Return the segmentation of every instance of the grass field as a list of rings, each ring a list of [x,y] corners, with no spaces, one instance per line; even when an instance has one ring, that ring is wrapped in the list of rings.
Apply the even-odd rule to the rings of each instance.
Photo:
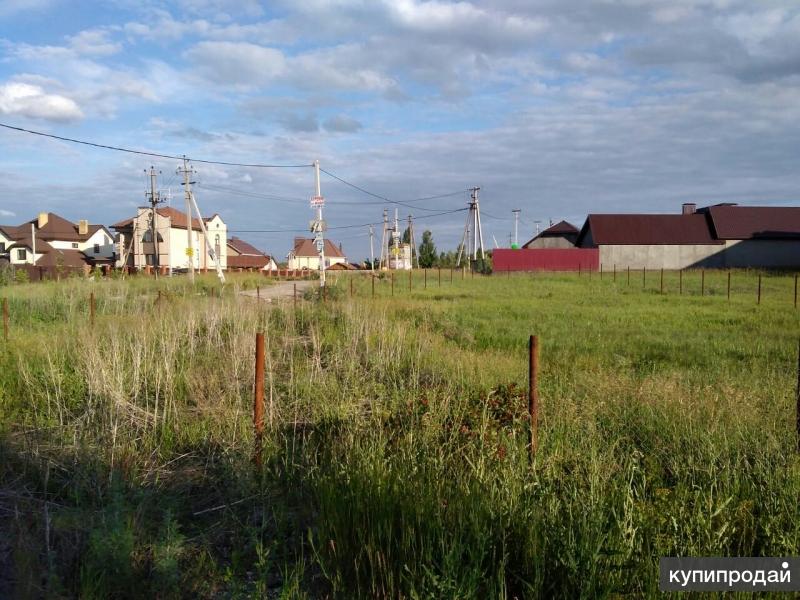
[[[276,307],[238,294],[239,289],[270,284],[253,276],[235,276],[221,293],[211,276],[192,289],[185,279],[45,283],[0,288],[10,304],[10,337],[0,358],[0,596],[34,597],[541,598],[658,597],[658,556],[779,556],[800,554],[800,460],[795,450],[795,397],[800,312],[793,307],[794,276],[763,275],[761,304],[757,304],[757,273],[734,271],[728,300],[726,272],[706,272],[702,297],[699,272],[684,273],[680,296],[677,273],[667,273],[662,295],[660,273],[609,274],[456,276],[415,273],[411,291],[405,274],[375,282],[360,275],[339,275],[326,297]],[[260,469],[253,466],[253,347],[257,330],[267,335],[266,426]],[[538,334],[541,346],[539,450],[532,466],[528,464],[526,402],[528,335]],[[88,294],[98,302],[95,326],[89,326]]]

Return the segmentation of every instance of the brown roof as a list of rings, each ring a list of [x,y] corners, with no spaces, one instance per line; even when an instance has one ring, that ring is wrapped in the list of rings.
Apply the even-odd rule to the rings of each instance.
[[[227,266],[229,269],[234,268],[255,268],[262,269],[270,265],[271,257],[262,254],[256,256],[246,255],[228,255],[227,260]]]
[[[297,238],[292,252],[295,257],[315,257],[319,255],[319,253],[314,245],[314,240],[307,238]],[[343,258],[346,256],[328,239],[324,239],[324,250],[326,257],[338,257]]]
[[[41,239],[47,241],[86,241],[100,229],[105,229],[103,225],[91,224],[88,227],[87,234],[80,234],[78,225],[73,223],[54,213],[47,213],[48,220],[44,227],[38,227],[38,218],[27,222],[17,227],[20,232],[24,232],[26,228],[29,230],[31,224],[35,224],[37,240]]]
[[[156,208],[156,212],[163,217],[170,219],[171,227],[182,229],[187,229],[186,225],[187,221],[185,212],[176,209],[171,207]],[[135,218],[128,218],[113,224],[111,227],[118,230],[130,227]],[[201,230],[199,219],[193,217],[191,221],[193,230]],[[204,217],[202,221],[207,222],[213,219],[218,214],[216,213],[210,217]]]
[[[693,214],[589,214],[578,238],[577,245],[581,245],[590,229],[594,245],[672,245],[695,244],[721,244],[722,242],[714,237],[705,215],[700,213]]]
[[[232,248],[241,255],[256,256],[266,256],[265,254],[250,244],[235,236],[228,238],[227,245]]]
[[[751,207],[732,205],[716,205],[700,210],[708,213],[716,237],[720,239],[738,239],[800,238],[800,207]]]
[[[326,270],[342,271],[353,270],[359,270],[357,266],[344,262],[339,262],[329,266]]]
[[[541,232],[523,245],[522,247],[525,248],[531,244],[532,242],[541,237],[576,237],[579,232],[578,228],[566,221],[562,220]]]
[[[55,267],[59,266],[68,267],[81,267],[91,263],[84,253],[77,250],[69,249],[60,249],[50,248],[49,252],[37,260],[36,266],[49,267]],[[37,254],[40,252],[37,244]]]

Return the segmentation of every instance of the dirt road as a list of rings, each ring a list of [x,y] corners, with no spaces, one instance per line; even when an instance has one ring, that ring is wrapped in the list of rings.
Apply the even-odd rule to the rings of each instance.
[[[294,286],[296,285],[298,298],[301,299],[304,292],[309,289],[312,289],[317,282],[304,280],[305,281],[289,281],[261,287],[259,291],[253,290],[242,291],[241,294],[247,296],[260,299],[261,301],[270,302],[285,300],[292,300],[294,292]]]

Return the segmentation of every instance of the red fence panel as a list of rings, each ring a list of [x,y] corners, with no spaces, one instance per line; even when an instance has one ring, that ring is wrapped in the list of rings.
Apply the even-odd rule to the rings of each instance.
[[[536,249],[495,249],[492,256],[494,272],[515,271],[599,271],[599,248],[576,248],[562,249],[538,248]]]

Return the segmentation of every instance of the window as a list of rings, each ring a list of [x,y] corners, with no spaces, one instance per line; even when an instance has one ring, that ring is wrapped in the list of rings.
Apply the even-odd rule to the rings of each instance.
[[[147,230],[144,234],[142,238],[142,242],[147,243],[153,242],[152,241],[152,232],[151,230]],[[163,238],[161,234],[162,233],[157,233],[157,239],[158,243],[163,242]]]
[[[24,249],[18,249],[17,252],[17,259],[21,261],[25,261],[26,259],[26,250]]]
[[[100,245],[98,244],[94,244],[94,246],[93,250],[94,254],[99,254],[100,252]]]
[[[77,249],[79,248],[79,244],[74,242],[71,245],[73,249]]]
[[[5,253],[6,249],[5,246],[6,246],[5,242],[0,242],[0,254]]]
[[[145,258],[146,265],[153,266],[154,264],[154,255],[152,254],[147,254],[146,253]]]
[[[221,251],[220,239],[220,235],[216,233],[215,238],[215,253],[217,257],[220,257]]]

